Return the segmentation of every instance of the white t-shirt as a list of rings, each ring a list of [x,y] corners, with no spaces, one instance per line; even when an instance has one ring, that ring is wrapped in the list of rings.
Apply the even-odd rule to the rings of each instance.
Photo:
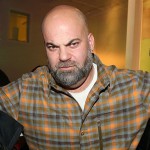
[[[79,104],[83,111],[84,109],[84,107],[86,99],[90,91],[95,83],[97,79],[97,65],[93,63],[94,71],[94,75],[92,80],[90,84],[84,91],[77,93],[68,92],[75,98],[75,99]]]

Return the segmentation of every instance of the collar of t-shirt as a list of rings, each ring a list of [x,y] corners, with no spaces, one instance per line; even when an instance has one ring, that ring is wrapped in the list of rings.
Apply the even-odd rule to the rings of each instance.
[[[69,92],[79,104],[83,111],[84,109],[84,107],[86,99],[90,91],[95,83],[97,79],[97,66],[94,62],[93,64],[94,70],[94,75],[92,80],[90,84],[84,91],[76,93]]]

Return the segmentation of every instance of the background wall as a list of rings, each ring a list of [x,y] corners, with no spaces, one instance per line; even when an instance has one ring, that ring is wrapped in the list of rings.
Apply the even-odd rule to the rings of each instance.
[[[149,71],[150,73],[150,0],[143,0],[143,8],[142,15],[143,13],[142,17],[143,15],[142,20],[142,29],[141,44],[140,59],[140,69],[147,71]]]
[[[21,76],[24,73],[31,71],[35,66],[46,64],[47,60],[45,54],[45,49],[43,44],[43,40],[41,32],[41,23],[45,15],[50,8],[56,5],[61,4],[68,4],[77,6],[80,9],[87,15],[91,32],[93,32],[96,40],[96,44],[95,51],[104,63],[108,65],[113,64],[121,68],[125,68],[125,61],[126,39],[127,18],[128,0],[110,0],[102,1],[105,5],[98,9],[95,8],[91,11],[87,11],[88,6],[86,0],[82,0],[82,2],[77,0],[42,0],[20,0],[22,1],[14,0],[0,0],[0,69],[4,71],[7,74],[11,81],[15,80]],[[29,34],[29,42],[27,43],[8,40],[8,36],[9,16],[10,10],[14,10],[26,13],[30,15]],[[92,5],[95,2],[101,3],[101,1],[96,1],[89,1]]]
[[[103,11],[99,12],[100,13],[95,13],[91,15],[88,15],[89,21],[89,25],[92,33],[94,33],[96,43],[95,50],[95,51],[103,62],[107,65],[111,65],[114,64],[118,67],[121,68],[125,68],[125,63],[126,43],[127,23],[128,0],[125,1],[123,0],[117,5],[112,2],[109,3],[109,6],[103,8]]]
[[[44,64],[46,61],[43,44],[43,41],[41,33],[41,23],[43,16],[46,12],[45,11],[40,8],[42,8],[46,6],[46,4],[42,3],[38,5],[36,4],[36,0],[30,0],[32,1],[26,0],[19,1],[17,0],[0,0],[0,68],[7,74],[11,81],[16,79],[20,77],[23,73],[31,71],[35,66]],[[9,40],[8,39],[9,14],[10,10],[15,10],[21,12],[27,13],[30,15],[29,34],[29,41],[28,43]]]

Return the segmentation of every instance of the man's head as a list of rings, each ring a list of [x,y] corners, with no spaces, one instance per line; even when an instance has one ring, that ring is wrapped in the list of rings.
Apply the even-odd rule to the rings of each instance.
[[[94,39],[92,34],[88,32],[88,29],[85,17],[81,11],[71,6],[62,5],[54,8],[47,14],[43,21],[42,28],[43,35],[45,42],[46,49],[49,65],[50,70],[53,77],[57,83],[66,88],[69,89],[77,88],[83,84],[87,78],[90,73],[92,66],[92,51],[94,48]]]

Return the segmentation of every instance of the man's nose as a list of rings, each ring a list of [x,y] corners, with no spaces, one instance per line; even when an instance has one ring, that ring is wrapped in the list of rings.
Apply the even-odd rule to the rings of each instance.
[[[65,47],[61,47],[60,50],[59,54],[59,58],[61,61],[65,61],[70,59],[71,56],[67,48]]]

